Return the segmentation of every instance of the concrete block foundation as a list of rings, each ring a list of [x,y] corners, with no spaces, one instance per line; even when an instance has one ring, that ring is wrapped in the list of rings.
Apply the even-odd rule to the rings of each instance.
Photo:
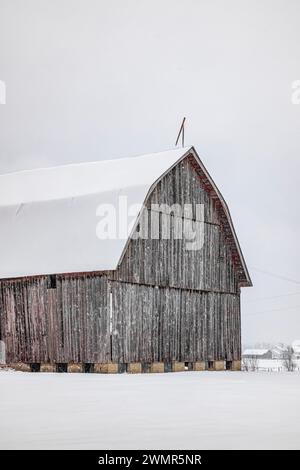
[[[198,362],[194,362],[193,365],[193,371],[205,371],[205,361],[202,361]]]
[[[234,371],[241,371],[241,360],[233,360],[231,366],[231,370]]]
[[[153,373],[163,373],[164,371],[164,363],[162,362],[153,362],[155,363],[151,363],[150,368],[150,372]]]
[[[119,364],[117,363],[94,363],[93,372],[96,373],[110,374],[119,373]]]
[[[83,371],[83,365],[78,363],[69,363],[67,368],[67,372],[70,373],[82,373]]]
[[[45,363],[41,363],[40,368],[40,372],[48,372],[48,373],[52,372],[56,372],[56,366],[55,364]]]
[[[126,372],[130,374],[149,373],[157,373],[182,372],[186,370],[195,371],[202,371],[206,370],[217,371],[241,371],[241,360],[224,361],[222,360],[216,360],[214,361],[201,361],[185,363],[185,362],[165,362],[142,363],[138,362],[125,364],[113,363],[94,363],[90,364],[72,363],[59,364],[47,363],[12,363],[0,366],[4,368],[11,368],[17,371],[28,372],[44,372],[48,373],[55,372],[82,373],[91,373],[114,374]]]
[[[107,368],[108,364],[102,363],[94,363],[94,373],[107,373]]]
[[[107,373],[110,374],[114,374],[119,372],[119,364],[117,363],[108,363],[107,366]]]
[[[172,372],[180,372],[185,371],[185,363],[183,362],[173,362],[172,365]]]
[[[23,363],[19,362],[21,363],[15,363],[9,364],[9,367],[17,371],[27,372],[31,372],[31,368],[30,364]]]
[[[137,374],[142,372],[142,364],[140,363],[128,363],[127,368],[127,373],[133,374]]]
[[[213,370],[218,371],[224,371],[225,369],[225,361],[217,360],[218,361],[213,361]]]

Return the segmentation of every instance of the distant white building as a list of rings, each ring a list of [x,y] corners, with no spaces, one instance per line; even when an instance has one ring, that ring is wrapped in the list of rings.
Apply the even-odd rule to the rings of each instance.
[[[272,348],[272,358],[277,360],[286,359],[288,355],[288,350],[287,346],[281,343],[277,344]]]
[[[295,340],[292,344],[292,348],[294,356],[294,359],[300,359],[300,340]]]
[[[242,357],[246,359],[272,359],[272,351],[268,349],[247,349],[243,351]]]

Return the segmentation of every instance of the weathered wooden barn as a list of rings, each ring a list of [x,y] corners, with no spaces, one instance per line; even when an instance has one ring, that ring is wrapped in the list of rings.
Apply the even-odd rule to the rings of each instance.
[[[6,349],[6,362],[24,370],[106,372],[160,372],[173,370],[240,369],[241,354],[240,288],[251,282],[226,203],[193,147],[138,157],[19,172],[0,176],[0,337]],[[201,246],[197,249],[188,248],[195,233],[200,233]],[[122,227],[125,211],[129,213],[131,228],[127,234]]]

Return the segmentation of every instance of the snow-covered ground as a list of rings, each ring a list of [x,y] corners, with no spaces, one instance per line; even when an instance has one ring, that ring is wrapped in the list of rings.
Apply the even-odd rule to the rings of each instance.
[[[188,372],[164,374],[121,375],[25,373],[0,371],[0,449],[24,448],[29,449],[47,448],[54,449],[194,449],[281,448],[300,449],[300,373],[232,372]]]

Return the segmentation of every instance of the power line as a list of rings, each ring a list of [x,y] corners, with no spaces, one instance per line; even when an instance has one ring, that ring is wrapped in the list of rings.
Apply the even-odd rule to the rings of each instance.
[[[300,295],[300,292],[293,292],[295,293],[282,294],[274,296],[264,297],[253,299],[250,300],[245,303],[246,306],[248,303],[252,303],[260,301],[276,299],[276,298],[287,297],[291,296]]]
[[[287,277],[274,273],[267,271],[254,267],[250,267],[250,269],[254,270],[259,272],[273,277],[276,278],[283,280],[300,285],[300,281]]]
[[[250,314],[246,314],[242,316],[253,316],[267,313],[276,312],[285,312],[287,310],[295,310],[299,309],[300,311],[300,306],[294,306],[296,307],[291,307],[275,309],[271,309],[259,312],[257,312]]]

